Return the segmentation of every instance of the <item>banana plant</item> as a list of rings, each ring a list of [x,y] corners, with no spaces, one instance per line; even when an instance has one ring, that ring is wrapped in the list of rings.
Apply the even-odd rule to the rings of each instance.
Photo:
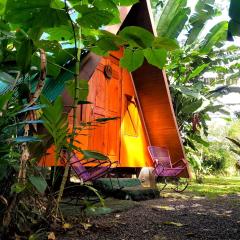
[[[240,140],[239,139],[229,138],[231,137],[226,137],[227,139],[233,143],[236,147],[235,148],[231,148],[231,151],[240,156]]]
[[[187,1],[166,0],[161,2],[161,7],[159,4],[155,9],[156,19],[158,20],[157,29],[159,36],[166,36],[178,39],[180,44],[180,48],[168,53],[168,61],[165,67],[170,84],[170,90],[174,109],[178,124],[188,155],[195,164],[191,164],[197,169],[199,165],[191,156],[197,153],[199,146],[203,146],[207,147],[209,143],[207,139],[208,131],[207,121],[211,120],[211,113],[220,112],[224,114],[228,114],[223,105],[217,102],[217,98],[227,92],[221,91],[215,85],[220,84],[234,83],[235,79],[239,78],[239,71],[236,61],[239,57],[240,48],[235,46],[230,46],[226,48],[221,48],[227,36],[227,21],[221,21],[211,28],[207,34],[202,34],[207,21],[217,16],[220,12],[215,5],[215,0],[198,0],[193,11],[190,11]],[[213,72],[217,75],[216,79],[210,81],[204,77],[206,72]]]

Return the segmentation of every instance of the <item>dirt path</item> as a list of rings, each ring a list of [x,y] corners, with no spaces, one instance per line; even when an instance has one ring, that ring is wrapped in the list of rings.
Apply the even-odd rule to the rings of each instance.
[[[129,210],[123,212],[110,214],[105,216],[90,218],[91,225],[84,226],[88,230],[83,230],[83,226],[80,225],[71,231],[67,232],[65,236],[57,239],[64,240],[72,239],[97,240],[146,240],[150,239],[154,240],[201,239],[240,239],[240,195],[237,194],[219,197],[215,199],[209,199],[201,197],[195,197],[188,195],[175,195],[171,194],[170,196],[166,194],[164,198],[146,201],[141,202]]]

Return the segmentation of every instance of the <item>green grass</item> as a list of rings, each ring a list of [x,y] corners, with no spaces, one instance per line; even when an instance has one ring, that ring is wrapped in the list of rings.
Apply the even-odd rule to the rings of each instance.
[[[240,177],[218,177],[213,176],[209,177],[205,177],[202,184],[199,184],[192,180],[189,186],[186,191],[195,195],[201,196],[212,197],[217,197],[222,195],[235,194],[240,194]]]

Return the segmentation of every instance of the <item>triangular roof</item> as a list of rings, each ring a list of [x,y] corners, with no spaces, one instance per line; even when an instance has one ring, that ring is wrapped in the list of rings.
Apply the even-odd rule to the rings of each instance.
[[[132,73],[133,80],[141,107],[140,111],[141,111],[149,144],[157,146],[163,146],[168,147],[171,157],[173,163],[184,157],[185,159],[185,154],[173,108],[167,78],[164,70],[161,70],[149,64],[145,61],[141,67]],[[106,30],[116,33],[126,26],[138,26],[146,29],[156,35],[151,8],[149,0],[140,0],[138,3],[129,8],[120,8],[122,23],[111,27]],[[82,66],[80,76],[81,79],[90,79],[100,59],[97,55],[90,53],[84,64]],[[191,171],[186,171],[182,175],[188,177]]]
[[[151,65],[145,61],[141,67],[132,73],[134,83],[141,107],[142,114],[144,119],[146,131],[151,145],[160,146],[166,146],[169,150],[173,162],[175,162],[182,158],[185,158],[185,153],[174,112],[168,83],[165,71]],[[133,6],[124,21],[121,27],[122,28],[126,26],[139,26],[144,28],[156,35],[156,31],[154,26],[151,8],[149,0],[142,0]],[[190,171],[183,173],[184,176],[189,176]]]

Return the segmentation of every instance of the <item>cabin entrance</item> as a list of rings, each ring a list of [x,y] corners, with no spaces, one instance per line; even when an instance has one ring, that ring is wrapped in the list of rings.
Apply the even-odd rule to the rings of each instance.
[[[118,120],[111,120],[103,124],[100,124],[89,132],[90,135],[88,145],[88,149],[95,150],[108,155],[111,160],[120,161],[120,133],[121,111],[121,71],[119,65],[119,60],[111,56],[110,57],[102,59],[92,77],[89,82],[89,92],[88,101],[93,103],[89,110],[89,117],[91,121],[100,118],[107,118],[118,117]],[[106,74],[106,70],[108,71]]]

